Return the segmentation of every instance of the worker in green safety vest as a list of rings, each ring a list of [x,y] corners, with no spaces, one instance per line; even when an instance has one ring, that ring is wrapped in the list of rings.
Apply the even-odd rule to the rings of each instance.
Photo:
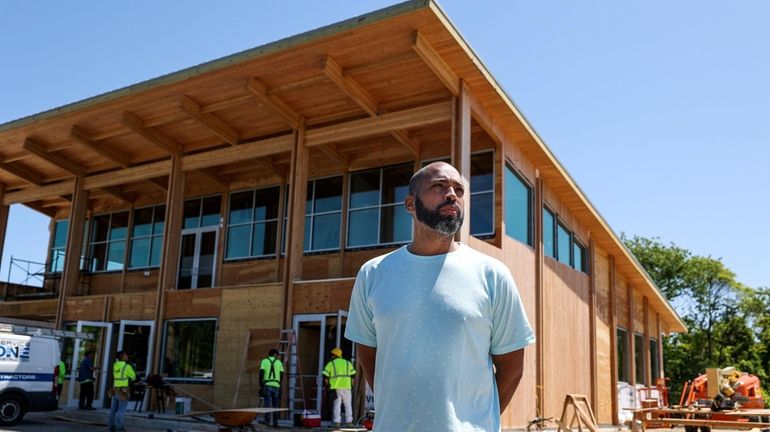
[[[66,366],[64,360],[64,354],[59,362],[57,370],[56,385],[56,396],[57,402],[60,398],[65,380],[66,370]]]
[[[265,408],[279,408],[280,394],[281,381],[283,373],[283,365],[280,359],[278,359],[279,353],[275,348],[269,351],[268,357],[261,360],[259,373],[260,395],[263,399]],[[263,423],[277,426],[277,413],[266,413]]]
[[[132,365],[127,362],[128,358],[128,354],[122,350],[116,353],[116,360],[113,366],[113,386],[109,393],[112,398],[108,424],[109,432],[120,432],[124,431],[123,422],[124,415],[128,404],[130,393],[130,381],[136,380],[136,375]]]
[[[343,352],[340,348],[336,347],[331,350],[332,358],[325,366],[322,373],[325,385],[332,391],[336,393],[333,404],[333,421],[336,427],[341,424],[341,405],[344,403],[347,424],[352,425],[353,419],[351,390],[353,382],[353,376],[356,372],[355,368],[349,360],[343,358]]]

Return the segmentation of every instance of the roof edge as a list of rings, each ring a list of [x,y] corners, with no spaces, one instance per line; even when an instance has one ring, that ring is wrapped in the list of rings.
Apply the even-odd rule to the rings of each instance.
[[[100,94],[44,111],[0,124],[0,132],[17,128],[110,101],[135,93],[153,88],[176,83],[193,77],[229,66],[251,60],[349,30],[425,8],[430,5],[431,0],[410,0],[311,30],[295,35],[206,62]]]
[[[609,235],[611,239],[620,249],[647,282],[654,290],[683,331],[687,332],[687,327],[680,316],[673,308],[670,303],[662,294],[659,288],[641,265],[598,211],[572,177],[557,158],[546,145],[544,141],[518,108],[513,100],[486,67],[451,21],[447,15],[435,0],[428,0],[431,9],[453,35],[455,39],[493,88],[530,134],[547,157],[561,173],[579,197]]]

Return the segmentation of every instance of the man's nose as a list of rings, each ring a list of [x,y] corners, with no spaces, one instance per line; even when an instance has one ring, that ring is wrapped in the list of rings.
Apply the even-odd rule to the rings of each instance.
[[[455,201],[457,200],[457,196],[455,191],[453,187],[451,186],[450,186],[446,189],[445,198],[445,199]]]

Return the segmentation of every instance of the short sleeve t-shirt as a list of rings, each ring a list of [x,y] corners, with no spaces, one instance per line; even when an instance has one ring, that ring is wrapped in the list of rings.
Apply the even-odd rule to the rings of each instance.
[[[535,339],[510,272],[503,263],[461,244],[454,252],[433,256],[413,255],[405,246],[391,253],[370,260],[360,269],[353,290],[345,334],[350,341],[377,348],[375,386],[376,431],[500,431],[499,403],[491,356],[512,352],[534,343]]]

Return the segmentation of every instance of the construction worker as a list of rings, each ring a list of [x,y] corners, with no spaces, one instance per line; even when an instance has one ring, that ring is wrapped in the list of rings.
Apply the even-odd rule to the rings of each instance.
[[[56,389],[56,393],[57,403],[59,399],[60,399],[65,379],[66,371],[66,366],[64,360],[65,356],[61,356],[58,368],[57,382]]]
[[[264,401],[264,407],[269,408],[278,408],[280,403],[280,393],[281,381],[283,373],[283,365],[280,359],[278,359],[279,352],[274,348],[269,351],[268,357],[261,360],[259,373],[260,393]],[[266,413],[263,424],[277,426],[277,413]]]
[[[94,350],[89,350],[85,352],[84,358],[80,363],[78,371],[78,380],[80,383],[79,406],[79,410],[95,410],[92,406],[94,391]]]
[[[111,401],[111,406],[109,416],[108,427],[110,432],[120,432],[125,431],[123,424],[124,415],[128,404],[130,393],[130,381],[136,380],[136,375],[132,366],[127,362],[128,358],[128,354],[123,351],[118,351],[116,355],[116,360],[113,366],[113,386],[110,391]]]
[[[341,404],[345,405],[346,422],[348,426],[352,426],[353,419],[351,390],[353,381],[353,376],[356,373],[355,368],[349,360],[343,358],[343,352],[340,348],[336,347],[331,350],[332,358],[325,366],[322,373],[325,385],[332,391],[336,393],[333,404],[333,420],[334,426],[341,426]]]

